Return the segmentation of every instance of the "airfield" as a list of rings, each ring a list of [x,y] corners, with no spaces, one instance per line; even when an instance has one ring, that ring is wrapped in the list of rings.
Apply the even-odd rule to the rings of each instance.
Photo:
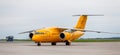
[[[0,41],[0,55],[120,55],[120,42],[72,42],[71,46],[67,46],[63,43],[57,43],[57,45],[55,46],[51,46],[51,44],[49,43],[42,43],[42,46],[35,46],[37,45],[33,42],[29,41],[18,41],[12,42]]]

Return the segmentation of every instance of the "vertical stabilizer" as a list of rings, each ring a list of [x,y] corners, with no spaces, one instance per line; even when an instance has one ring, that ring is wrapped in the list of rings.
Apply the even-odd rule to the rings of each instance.
[[[87,19],[87,15],[84,15],[80,16],[80,17],[77,23],[74,28],[80,29],[84,29],[86,24]]]
[[[80,18],[79,18],[77,23],[74,28],[81,29],[85,29],[85,26],[87,21],[87,17],[90,16],[103,16],[105,15],[95,14],[89,14],[87,15],[72,15],[75,16],[80,16]]]

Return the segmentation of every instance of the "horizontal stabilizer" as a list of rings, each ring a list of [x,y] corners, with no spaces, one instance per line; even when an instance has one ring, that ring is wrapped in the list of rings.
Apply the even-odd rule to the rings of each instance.
[[[74,16],[105,16],[102,14],[83,14],[81,15],[71,15]]]

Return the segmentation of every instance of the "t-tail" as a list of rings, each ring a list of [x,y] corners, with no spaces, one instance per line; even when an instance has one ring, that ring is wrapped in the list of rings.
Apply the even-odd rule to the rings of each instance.
[[[87,17],[90,16],[104,16],[102,15],[72,15],[75,16],[80,16],[77,23],[74,28],[81,29],[85,29],[86,23],[87,21]]]

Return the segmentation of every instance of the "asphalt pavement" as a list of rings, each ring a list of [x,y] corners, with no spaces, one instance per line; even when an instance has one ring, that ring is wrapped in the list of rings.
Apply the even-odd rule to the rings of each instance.
[[[23,41],[19,42],[1,42],[0,40],[0,55],[120,55],[120,42],[74,42],[70,45],[72,46],[66,46],[65,43],[57,43],[57,45],[55,46],[51,46],[51,44],[49,43],[42,43],[41,46],[35,46],[37,45],[33,42],[27,42]]]

